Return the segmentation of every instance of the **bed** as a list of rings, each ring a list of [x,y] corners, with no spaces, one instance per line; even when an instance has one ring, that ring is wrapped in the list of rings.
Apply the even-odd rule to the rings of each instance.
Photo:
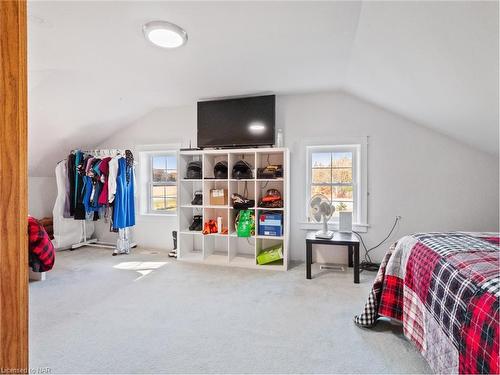
[[[404,237],[391,247],[384,257],[363,311],[360,315],[354,317],[354,321],[359,327],[372,328],[380,317],[384,317],[402,322],[404,335],[417,347],[435,373],[458,373],[462,374],[481,373],[499,374],[499,298],[500,294],[499,275],[499,233],[490,233],[449,232],[451,233],[418,233]]]

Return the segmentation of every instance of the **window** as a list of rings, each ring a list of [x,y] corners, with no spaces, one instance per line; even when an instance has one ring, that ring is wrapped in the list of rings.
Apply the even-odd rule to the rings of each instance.
[[[321,146],[307,146],[307,176],[306,217],[309,218],[309,203],[311,198],[317,194],[321,194],[327,197],[333,204],[335,208],[334,214],[329,221],[333,222],[338,222],[339,212],[352,212],[353,218],[353,223],[360,224],[366,223],[366,200],[364,197],[366,189],[364,174],[361,170],[361,155],[362,145],[356,144],[351,145]]]
[[[175,213],[177,208],[177,164],[176,155],[173,153],[157,153],[151,154],[150,163],[149,206],[149,212],[154,213]]]

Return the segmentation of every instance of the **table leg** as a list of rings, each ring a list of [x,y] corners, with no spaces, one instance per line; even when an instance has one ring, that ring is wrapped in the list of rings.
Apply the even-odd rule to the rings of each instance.
[[[352,245],[348,245],[348,267],[352,268],[353,266],[353,247]]]
[[[311,279],[311,275],[312,257],[312,245],[311,243],[306,241],[306,279]]]
[[[359,257],[359,244],[355,244],[354,247],[354,283],[360,284],[359,283],[360,264]]]

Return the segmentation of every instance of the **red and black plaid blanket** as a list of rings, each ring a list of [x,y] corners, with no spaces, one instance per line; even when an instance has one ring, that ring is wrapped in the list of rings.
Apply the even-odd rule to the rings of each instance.
[[[35,219],[28,216],[29,251],[29,264],[33,271],[38,272],[42,272],[49,271],[53,267],[55,260],[55,252],[54,247],[47,233],[42,225]]]
[[[451,233],[419,233],[404,237],[388,251],[384,258],[365,306],[363,313],[353,318],[356,324],[363,327],[372,327],[380,316],[402,321],[405,336],[414,343],[435,373],[455,373],[468,374],[477,373],[499,374],[499,341],[500,329],[499,308],[500,287],[499,278],[499,257],[500,251],[498,234],[453,232]]]

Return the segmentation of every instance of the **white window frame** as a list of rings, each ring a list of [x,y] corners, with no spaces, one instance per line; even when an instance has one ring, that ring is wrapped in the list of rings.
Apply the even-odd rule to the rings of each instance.
[[[162,156],[174,156],[176,159],[175,167],[178,172],[178,152],[177,147],[169,147],[169,149],[164,149],[160,151],[155,149],[151,150],[152,146],[142,146],[139,155],[140,161],[139,165],[140,187],[140,214],[146,216],[159,216],[164,217],[173,216],[177,216],[179,205],[178,195],[179,193],[179,175],[177,175],[177,181],[168,183],[153,183],[153,172],[152,163],[153,157]],[[152,209],[152,185],[177,186],[176,209],[164,212],[155,210]]]
[[[148,193],[148,214],[165,215],[176,215],[178,210],[177,203],[178,205],[178,189],[176,189],[176,210],[162,211],[154,210],[152,206],[152,198],[153,200],[152,191],[154,186],[178,186],[178,175],[175,182],[153,182],[153,157],[169,156],[173,156],[175,159],[175,170],[178,171],[178,157],[177,152],[171,151],[173,152],[153,152],[149,154],[149,170]]]
[[[359,231],[366,232],[368,227],[367,216],[368,191],[367,186],[367,146],[368,142],[367,137],[361,137],[350,142],[320,144],[306,145],[306,173],[305,218],[302,227],[304,229],[312,229],[320,226],[320,224],[313,222],[309,220],[309,204],[312,182],[312,152],[340,152],[351,151],[353,155],[353,229]],[[333,229],[338,229],[338,217],[332,218],[329,222],[329,226]]]

